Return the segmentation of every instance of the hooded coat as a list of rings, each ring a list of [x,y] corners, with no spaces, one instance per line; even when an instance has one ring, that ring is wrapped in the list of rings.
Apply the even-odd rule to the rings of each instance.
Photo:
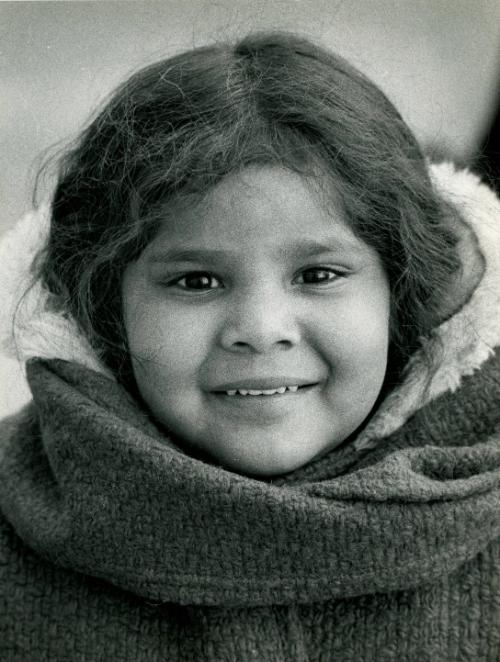
[[[308,465],[277,479],[256,480],[194,458],[161,432],[129,394],[106,373],[69,320],[55,317],[37,289],[17,318],[16,351],[27,361],[27,375],[33,399],[23,410],[0,423],[0,660],[7,662],[128,661],[391,662],[498,662],[500,658],[500,200],[472,174],[446,164],[429,168],[438,193],[457,209],[470,230],[461,247],[465,270],[471,241],[485,259],[481,279],[456,312],[447,318],[427,341],[438,365],[430,378],[420,350],[412,358],[404,381],[389,394],[358,436]],[[13,243],[29,231],[26,226],[3,241],[4,258],[13,255]],[[4,349],[12,341],[4,334]]]

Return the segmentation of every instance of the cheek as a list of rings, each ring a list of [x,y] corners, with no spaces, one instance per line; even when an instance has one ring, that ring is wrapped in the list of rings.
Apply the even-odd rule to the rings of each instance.
[[[388,289],[382,288],[364,296],[352,299],[343,306],[317,320],[318,337],[321,345],[320,350],[328,359],[332,372],[333,384],[349,388],[351,385],[371,392],[380,389],[386,372],[389,341],[389,296]]]
[[[182,382],[179,380],[188,378],[192,379],[203,362],[208,351],[209,332],[206,320],[200,320],[199,316],[179,315],[170,306],[168,311],[161,301],[140,301],[136,300],[134,306],[132,302],[124,309],[125,324],[132,361],[138,382],[153,379],[156,383],[164,381],[176,382],[180,388]]]
[[[337,346],[347,353],[368,352],[375,351],[388,344],[390,329],[390,309],[388,296],[378,295],[372,298],[365,297],[349,301],[344,305],[333,310],[330,314],[326,313],[318,323],[318,327],[323,330],[322,335],[332,347]]]

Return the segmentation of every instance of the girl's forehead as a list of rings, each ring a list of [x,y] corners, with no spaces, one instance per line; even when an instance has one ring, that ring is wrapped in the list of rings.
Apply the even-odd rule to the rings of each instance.
[[[176,244],[212,248],[227,246],[244,248],[248,245],[281,245],[285,247],[289,244],[299,243],[337,244],[359,249],[365,245],[353,232],[346,219],[340,199],[326,178],[307,178],[289,170],[278,167],[252,167],[223,179],[201,200],[188,204],[184,201],[167,209],[159,231],[153,243],[171,247]]]

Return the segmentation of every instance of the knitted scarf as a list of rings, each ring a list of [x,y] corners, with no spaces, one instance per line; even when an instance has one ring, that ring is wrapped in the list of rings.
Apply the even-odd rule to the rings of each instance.
[[[363,463],[358,457],[350,471],[344,469],[353,459],[345,449],[331,453],[330,466],[343,467],[344,474],[325,480],[291,478],[278,484],[244,477],[186,455],[160,432],[120,386],[89,369],[63,361],[33,361],[29,367],[29,379],[38,415],[29,406],[13,426],[0,461],[0,501],[5,514],[28,545],[55,564],[98,577],[153,601],[228,606],[302,603],[407,588],[438,579],[477,554],[500,535],[500,444],[488,437],[500,422],[500,413],[491,414],[500,397],[500,358],[493,357],[477,374],[467,378],[454,397],[440,397],[385,441],[383,448],[366,453]],[[468,425],[457,424],[458,411],[470,401],[483,403],[471,409]],[[421,426],[424,414],[432,423]]]

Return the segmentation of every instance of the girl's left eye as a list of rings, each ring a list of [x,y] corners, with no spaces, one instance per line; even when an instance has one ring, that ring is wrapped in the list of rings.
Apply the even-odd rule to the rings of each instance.
[[[339,270],[335,270],[331,268],[320,267],[304,269],[295,279],[299,284],[314,285],[319,285],[331,283],[343,275],[343,273]]]
[[[222,287],[222,283],[218,278],[207,272],[191,272],[171,282],[171,285],[177,286],[184,290],[205,291],[215,289]]]

